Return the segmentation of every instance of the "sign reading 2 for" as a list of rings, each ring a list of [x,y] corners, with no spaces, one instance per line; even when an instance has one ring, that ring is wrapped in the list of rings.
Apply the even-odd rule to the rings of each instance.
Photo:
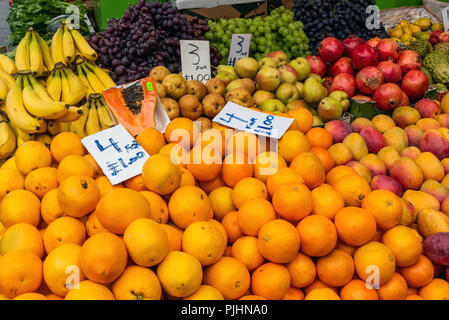
[[[210,48],[209,41],[185,40],[181,40],[180,43],[182,70],[183,76],[188,80],[197,80],[205,83],[211,78],[210,57]]]
[[[233,66],[234,66],[236,61],[242,58],[245,58],[249,56],[250,45],[251,41],[251,34],[233,34],[230,48],[228,61],[228,65]]]

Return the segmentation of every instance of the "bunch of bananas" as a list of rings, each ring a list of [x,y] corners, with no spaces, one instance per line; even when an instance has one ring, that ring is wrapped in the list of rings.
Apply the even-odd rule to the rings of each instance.
[[[6,159],[12,155],[16,149],[17,143],[16,134],[13,129],[8,123],[7,119],[0,114],[0,159]]]
[[[49,94],[54,101],[58,101],[63,102],[71,106],[78,105],[85,98],[87,94],[87,90],[84,84],[81,80],[71,69],[64,66],[64,64],[58,62],[50,75],[46,81],[46,87]]]
[[[82,137],[94,134],[100,131],[107,129],[116,125],[117,121],[114,115],[107,104],[102,94],[90,94],[86,104],[81,107],[84,113],[78,120],[70,123],[68,130],[72,132],[76,133]]]
[[[0,104],[4,103],[6,99],[6,96],[9,91],[15,84],[15,78],[11,75],[17,72],[16,65],[9,58],[4,55],[0,54]]]
[[[108,73],[98,66],[83,59],[82,57],[78,56],[76,60],[77,73],[79,77],[84,84],[87,89],[87,94],[89,95],[95,93],[101,93],[107,89],[116,86],[115,82],[111,78]]]
[[[15,74],[18,71],[16,66],[14,62],[5,55],[4,54],[0,54],[0,70],[2,70],[7,73],[11,75]]]
[[[94,61],[98,58],[98,54],[96,52],[88,43],[81,34],[77,30],[68,27],[65,22],[62,22],[55,34],[53,36],[51,43],[51,52],[54,62],[56,63],[60,62],[66,65],[70,65],[76,58],[79,55],[90,61]]]

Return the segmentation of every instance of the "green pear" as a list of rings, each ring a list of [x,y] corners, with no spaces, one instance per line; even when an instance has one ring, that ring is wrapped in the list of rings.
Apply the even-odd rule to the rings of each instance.
[[[277,99],[270,99],[265,101],[264,101],[260,107],[261,110],[263,111],[277,113],[283,113],[285,110],[285,106],[283,102]]]
[[[322,80],[322,77],[317,74],[311,73],[309,76],[309,78],[314,78],[320,82],[321,84]]]
[[[317,107],[320,102],[322,99],[326,97],[327,93],[327,91],[325,87],[316,79],[312,77],[310,78],[309,78],[305,81],[303,89],[302,96],[305,102],[310,106]]]
[[[234,68],[234,67],[226,65],[219,65],[217,68],[218,73],[222,72],[223,71],[227,72],[234,76],[234,79],[238,79],[239,77]]]
[[[323,121],[326,122],[334,120],[339,120],[341,117],[343,113],[343,108],[341,102],[333,98],[329,97],[322,99],[319,105],[318,106],[318,114],[319,118]]]
[[[324,124],[323,122],[318,116],[314,115],[313,118],[314,122],[313,120],[313,125],[312,125],[313,127],[320,126]]]
[[[230,82],[226,87],[226,92],[232,91],[234,89],[244,87],[242,88],[246,88],[251,92],[249,93],[253,94],[255,90],[255,83],[253,80],[246,78],[244,79],[237,79]]]
[[[226,87],[231,81],[238,79],[236,78],[230,73],[225,71],[221,71],[220,73],[219,71],[215,77],[216,78],[222,80]]]
[[[342,91],[334,91],[329,94],[329,97],[331,97],[341,102],[343,108],[343,112],[347,111],[349,108],[351,104],[351,102],[347,93]]]
[[[292,66],[298,73],[298,77],[299,81],[302,81],[308,78],[311,72],[311,67],[309,63],[306,59],[302,57],[298,57],[290,62],[290,66]]]
[[[259,63],[254,58],[248,57],[247,58],[243,58],[236,61],[234,69],[240,78],[246,78],[253,79],[257,73],[259,69]]]

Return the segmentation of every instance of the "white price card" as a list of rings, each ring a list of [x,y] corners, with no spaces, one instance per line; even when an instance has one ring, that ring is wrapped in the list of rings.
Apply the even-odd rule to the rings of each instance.
[[[205,84],[211,78],[210,55],[210,46],[209,41],[195,40],[181,40],[180,43],[181,58],[182,68],[182,75],[188,80],[197,80]]]
[[[233,66],[234,66],[236,61],[242,58],[245,58],[249,56],[250,45],[251,41],[251,34],[233,34],[232,37],[228,61],[228,65]]]
[[[293,118],[289,118],[281,117],[253,110],[231,102],[228,102],[218,115],[212,120],[215,122],[235,129],[249,132],[254,134],[271,138],[280,139],[292,124],[294,120]]]
[[[443,8],[441,12],[441,13],[443,20],[444,27],[444,31],[448,31],[449,29],[449,6]]]
[[[93,157],[109,180],[113,186],[141,174],[143,166],[146,161],[150,156],[137,142],[125,128],[120,124],[86,137],[82,139],[82,143]]]

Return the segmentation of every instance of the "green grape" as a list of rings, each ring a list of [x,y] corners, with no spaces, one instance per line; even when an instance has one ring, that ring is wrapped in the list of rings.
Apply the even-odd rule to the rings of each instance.
[[[257,28],[256,26],[252,25],[249,27],[249,32],[252,33],[256,32]]]
[[[257,48],[257,44],[253,41],[251,41],[250,45],[250,49],[251,51],[255,51]]]
[[[271,33],[271,28],[269,27],[264,27],[264,32],[267,34]]]
[[[213,33],[209,31],[210,32],[206,32],[205,35],[206,39],[208,39],[210,41],[214,39],[214,35]]]

